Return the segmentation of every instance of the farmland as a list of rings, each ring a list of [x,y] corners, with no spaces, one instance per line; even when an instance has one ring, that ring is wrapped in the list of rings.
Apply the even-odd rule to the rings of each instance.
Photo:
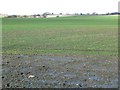
[[[117,77],[117,62],[118,56],[117,58],[118,52],[118,21],[117,23],[118,17],[116,16],[74,16],[70,17],[48,18],[2,18],[2,43],[3,65],[3,77],[4,75],[3,83],[3,87],[32,87],[60,87],[117,87],[116,83],[118,82]],[[31,78],[27,80],[32,84],[27,84],[26,78],[31,74],[36,76],[33,79]],[[32,69],[28,68],[32,66]],[[6,68],[11,68],[10,70]],[[22,81],[17,81],[22,79]],[[22,71],[22,75],[20,74]]]
[[[3,19],[3,53],[6,54],[79,54],[101,54],[105,55],[105,54],[109,55],[113,54],[117,54],[117,44],[118,46],[117,39],[117,16],[83,16],[79,17],[70,17],[54,18],[30,19]]]

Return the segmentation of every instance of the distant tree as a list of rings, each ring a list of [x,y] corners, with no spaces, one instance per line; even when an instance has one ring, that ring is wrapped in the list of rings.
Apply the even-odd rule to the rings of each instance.
[[[80,15],[77,13],[73,14],[76,15]]]
[[[106,12],[106,15],[110,15],[109,11],[107,14]]]
[[[34,18],[37,16],[34,14],[33,17]]]
[[[8,18],[17,18],[17,15],[9,15]]]
[[[46,12],[41,15],[45,18],[48,17],[46,16],[51,14],[49,12]]]
[[[99,15],[95,12],[93,12],[92,15]]]
[[[120,13],[118,12],[114,12],[110,13],[110,15],[120,15]]]
[[[45,18],[48,16],[45,14],[41,15]]]
[[[27,15],[23,15],[24,18],[29,17]]]
[[[38,16],[42,16],[39,14],[35,15]]]
[[[43,15],[50,15],[52,14],[48,12],[44,12],[46,13],[43,13]]]
[[[90,15],[90,13],[87,13],[87,15]]]
[[[55,16],[58,18],[59,18],[59,16]]]
[[[81,12],[80,15],[83,15]]]

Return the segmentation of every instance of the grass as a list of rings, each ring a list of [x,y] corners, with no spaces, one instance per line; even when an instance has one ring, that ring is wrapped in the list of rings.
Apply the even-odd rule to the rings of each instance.
[[[68,55],[66,54],[73,55],[117,55],[118,53],[118,21],[117,23],[118,17],[116,16],[76,16],[74,17],[70,17],[50,18],[6,18],[2,19],[3,29],[2,34],[3,40],[3,44],[2,49],[3,49],[2,53],[5,54],[57,54]]]

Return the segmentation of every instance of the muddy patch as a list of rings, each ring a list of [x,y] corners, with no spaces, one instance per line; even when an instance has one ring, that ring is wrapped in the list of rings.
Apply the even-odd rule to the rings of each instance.
[[[61,56],[56,56],[38,55],[3,55],[2,70],[2,76],[3,84],[3,88],[86,88],[90,87],[97,88],[117,88],[118,86],[118,63],[117,58],[112,56],[108,58],[109,57],[81,57]]]

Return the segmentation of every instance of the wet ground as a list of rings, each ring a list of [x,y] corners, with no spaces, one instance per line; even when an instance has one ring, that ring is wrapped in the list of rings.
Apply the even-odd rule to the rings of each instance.
[[[91,56],[86,57],[80,56],[61,56],[43,55],[3,55],[2,58],[3,58],[2,67],[2,72],[3,88],[87,88],[91,87],[96,88],[117,88],[118,86],[118,59],[114,56],[108,56],[110,57],[105,56],[101,57],[102,56],[95,56],[91,57]]]

